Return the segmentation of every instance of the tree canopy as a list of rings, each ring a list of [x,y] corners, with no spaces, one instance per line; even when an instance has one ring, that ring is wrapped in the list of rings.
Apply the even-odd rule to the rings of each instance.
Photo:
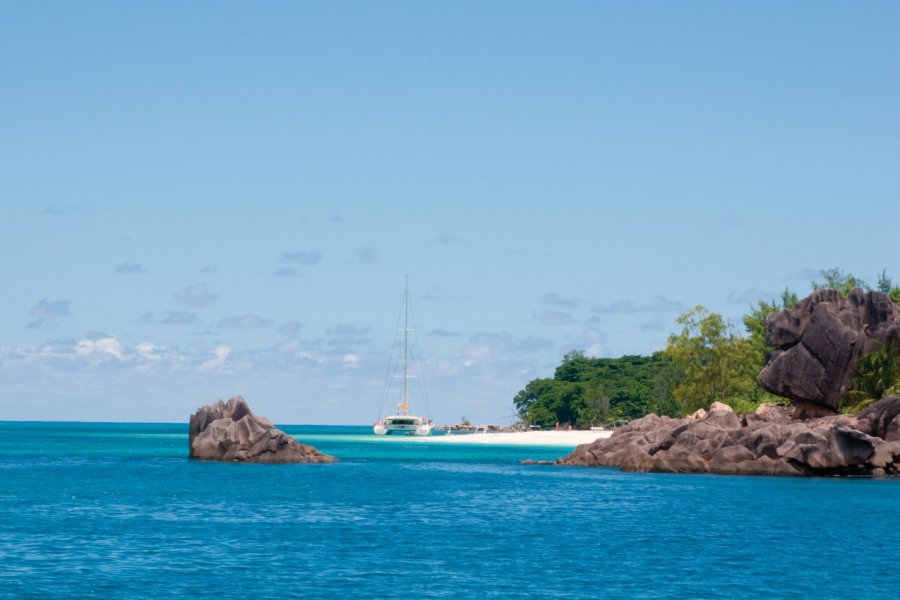
[[[729,404],[738,411],[753,411],[761,402],[785,402],[756,386],[756,377],[765,364],[770,348],[765,345],[765,321],[768,314],[798,305],[798,294],[786,288],[778,299],[756,302],[742,319],[744,330],[740,331],[724,317],[701,306],[690,309],[676,319],[676,333],[670,335],[665,350],[646,356],[633,355],[616,358],[592,358],[577,350],[567,353],[551,378],[531,380],[515,397],[513,403],[520,418],[528,424],[549,427],[557,423],[585,427],[611,424],[640,417],[651,412],[662,415],[683,416],[717,401]],[[889,393],[900,393],[900,344],[883,348],[857,362],[848,392],[843,401],[844,410],[856,411]],[[834,288],[846,296],[855,288],[873,290],[863,279],[837,268],[820,271],[821,280],[812,282],[812,289]],[[874,289],[889,295],[894,303],[900,305],[900,289],[883,270]]]
[[[645,356],[624,356],[620,358],[590,358],[579,352],[570,352],[563,359],[552,379],[535,379],[514,397],[515,408],[522,419],[529,424],[549,427],[558,423],[584,427],[613,423],[617,421],[634,419],[650,412],[676,413],[665,388],[661,395],[657,381],[670,366],[670,361],[661,353]]]

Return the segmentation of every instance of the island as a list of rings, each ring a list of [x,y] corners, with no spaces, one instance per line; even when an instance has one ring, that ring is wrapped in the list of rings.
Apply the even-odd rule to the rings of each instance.
[[[900,396],[886,396],[856,414],[839,414],[839,399],[846,393],[855,363],[878,351],[891,351],[900,345],[900,311],[888,295],[877,291],[852,290],[846,297],[834,289],[819,289],[793,307],[769,315],[765,322],[765,343],[774,348],[756,381],[766,391],[786,399],[787,405],[762,404],[751,414],[737,414],[730,406],[717,402],[682,419],[649,414],[616,430],[610,437],[582,445],[553,464],[580,466],[610,466],[633,472],[706,473],[772,475],[855,475],[878,476],[900,474]]]

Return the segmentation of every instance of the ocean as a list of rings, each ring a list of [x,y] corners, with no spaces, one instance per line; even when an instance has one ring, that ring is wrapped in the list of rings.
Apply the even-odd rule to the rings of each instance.
[[[228,464],[187,460],[187,424],[0,423],[0,598],[286,598],[846,598],[896,598],[900,576],[895,555],[900,543],[900,480],[808,479],[622,473],[612,469],[522,466],[522,458],[551,459],[566,453],[567,449],[410,443],[375,438],[368,427],[282,426],[300,440],[342,459],[331,465],[274,465]]]

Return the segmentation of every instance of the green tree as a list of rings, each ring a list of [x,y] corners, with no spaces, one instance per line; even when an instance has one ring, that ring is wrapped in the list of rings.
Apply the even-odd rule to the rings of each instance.
[[[755,386],[757,360],[752,360],[756,353],[748,340],[737,336],[731,323],[723,319],[721,315],[710,312],[701,305],[680,315],[677,322],[682,328],[680,333],[671,335],[665,352],[682,374],[682,378],[671,391],[683,414],[688,414],[715,401],[726,403],[738,410],[746,410],[753,407],[749,395]]]
[[[604,424],[608,423],[610,411],[611,400],[610,396],[606,391],[602,383],[596,381],[584,384],[582,399],[579,407],[577,411],[577,425],[580,427],[588,427],[600,424]]]
[[[661,352],[650,356],[625,356],[615,359],[586,357],[583,352],[573,351],[566,354],[552,379],[537,379],[532,381],[514,397],[513,403],[520,418],[530,425],[552,426],[557,422],[574,424],[579,427],[634,419],[650,412],[657,396],[655,384],[657,374],[671,363]],[[671,400],[671,395],[667,388],[664,395]]]
[[[537,379],[532,381],[514,397],[514,405],[521,419],[530,425],[551,426],[558,422],[563,423],[575,423],[580,404],[581,393],[580,384],[574,382],[560,381],[552,379]]]
[[[879,274],[877,281],[876,289],[881,292],[889,295],[894,288],[892,280],[887,274],[885,269]]]
[[[888,295],[894,303],[900,305],[900,287],[896,286],[887,274],[885,269],[878,277],[876,288],[879,291]]]
[[[850,388],[841,400],[841,412],[855,413],[887,395],[897,394],[900,390],[900,342],[893,342],[880,347],[875,351],[857,360],[850,381]]]
[[[699,306],[678,317],[680,332],[669,337],[667,349],[649,356],[623,356],[619,358],[593,358],[578,350],[567,352],[551,379],[534,379],[514,397],[513,403],[520,418],[530,424],[550,426],[556,423],[574,423],[581,427],[637,418],[650,412],[672,416],[687,414],[716,401],[727,403],[740,412],[752,411],[760,402],[787,402],[784,398],[773,396],[755,384],[756,377],[765,365],[770,348],[765,343],[766,319],[769,314],[798,306],[797,294],[786,288],[779,298],[757,302],[743,318],[746,335],[739,335],[732,324],[719,315]],[[900,346],[899,342],[858,361],[844,405],[844,410],[855,410],[888,393],[900,393]],[[822,280],[813,283],[813,289],[834,288],[846,295],[855,288],[871,289],[864,280],[836,268],[821,271]],[[900,290],[883,269],[877,280],[876,289],[889,295],[900,306]]]
[[[564,355],[562,364],[555,371],[554,378],[558,381],[578,382],[586,379],[585,373],[589,372],[592,368],[592,360],[586,357],[583,351],[573,350]]]
[[[529,382],[524,389],[518,392],[513,400],[513,404],[520,419],[530,423],[529,418],[529,412],[532,406],[534,405],[546,395],[547,391],[554,383],[552,379],[536,379]]]
[[[673,390],[678,386],[683,379],[683,373],[672,361],[667,361],[666,365],[656,373],[653,380],[654,390],[654,394],[648,405],[648,411],[661,416],[679,417],[681,413],[681,408],[678,403],[673,394]]]
[[[850,273],[846,273],[839,268],[821,269],[820,274],[824,280],[820,281],[814,281],[811,285],[813,290],[828,288],[835,289],[841,292],[842,296],[847,296],[853,289],[858,288],[867,291],[871,289],[869,285],[863,280]]]

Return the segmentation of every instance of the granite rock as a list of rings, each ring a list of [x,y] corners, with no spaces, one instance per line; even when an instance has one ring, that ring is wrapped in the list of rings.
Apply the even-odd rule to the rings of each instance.
[[[876,291],[864,292],[855,288],[845,298],[835,289],[819,289],[798,303],[797,307],[769,315],[766,320],[765,340],[768,345],[776,347],[770,354],[766,365],[757,377],[757,383],[769,392],[796,401],[796,418],[815,418],[837,411],[842,396],[846,393],[855,361],[884,345],[896,343],[900,338],[900,311],[887,295]]]
[[[335,461],[334,457],[322,453],[310,446],[299,443],[287,434],[276,428],[269,419],[254,414],[245,400],[238,396],[226,402],[220,401],[203,406],[190,418],[189,433],[189,457],[199,459],[232,462],[277,463],[323,463]]]
[[[770,392],[792,400],[792,407],[764,403],[752,414],[737,415],[726,405],[717,402],[680,420],[650,414],[617,430],[611,437],[578,447],[556,464],[614,466],[626,471],[779,475],[871,475],[900,474],[900,396],[881,399],[857,415],[836,414],[842,396],[846,393],[856,360],[884,346],[900,343],[900,312],[885,293],[854,290],[845,298],[835,289],[821,289],[799,302],[798,306],[766,317],[766,344],[776,346],[756,382]]]
[[[556,464],[584,466],[615,466],[625,471],[770,475],[880,475],[900,472],[900,397],[888,397],[874,404],[858,415],[838,415],[802,420],[791,419],[789,407],[763,404],[754,414],[740,415],[720,407],[710,407],[703,418],[672,419],[651,414],[620,428],[610,437],[579,446]]]

